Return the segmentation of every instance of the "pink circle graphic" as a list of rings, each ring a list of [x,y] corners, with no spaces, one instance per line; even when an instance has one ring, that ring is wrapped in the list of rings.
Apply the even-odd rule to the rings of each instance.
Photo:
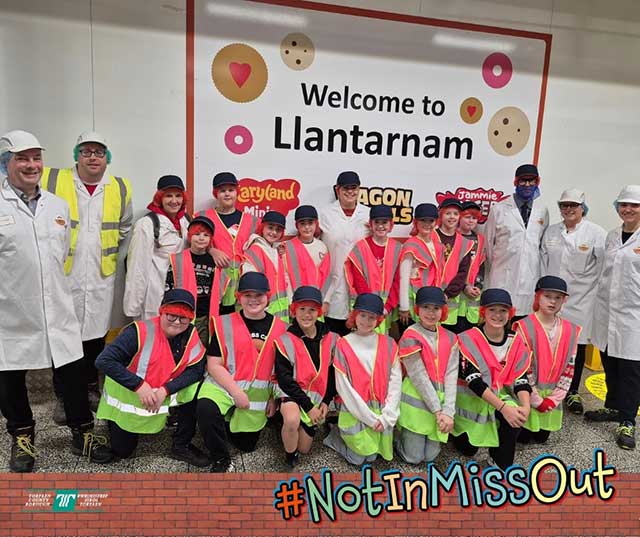
[[[513,70],[512,63],[508,56],[503,53],[497,52],[487,56],[482,65],[482,75],[485,82],[489,86],[495,89],[502,88],[508,84],[512,76]],[[498,75],[494,70],[497,66],[500,71]]]
[[[247,153],[251,148],[253,144],[253,137],[251,131],[242,125],[235,125],[228,128],[223,139],[228,150],[233,153],[238,155]]]

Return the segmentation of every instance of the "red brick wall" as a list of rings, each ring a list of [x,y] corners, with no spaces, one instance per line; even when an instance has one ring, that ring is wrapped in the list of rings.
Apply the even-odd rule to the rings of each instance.
[[[456,493],[445,495],[442,507],[425,511],[382,513],[378,518],[370,518],[361,510],[353,514],[338,512],[336,522],[310,522],[305,506],[300,517],[285,520],[274,507],[274,491],[280,480],[292,477],[280,474],[199,474],[3,474],[0,481],[0,535],[21,536],[190,536],[361,535],[453,535],[457,536],[548,535],[640,535],[640,474],[621,474],[607,481],[617,489],[610,501],[568,495],[557,504],[548,507],[533,500],[523,507],[510,506],[498,509],[483,507],[460,508]],[[98,489],[108,493],[99,513],[81,512],[26,512],[25,503],[32,489],[54,490],[59,489]],[[349,481],[360,484],[361,474],[336,474],[333,483]]]

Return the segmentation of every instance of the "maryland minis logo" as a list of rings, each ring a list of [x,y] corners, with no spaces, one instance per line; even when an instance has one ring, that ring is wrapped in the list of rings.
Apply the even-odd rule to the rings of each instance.
[[[286,216],[288,212],[296,208],[299,204],[298,196],[300,191],[300,184],[297,180],[288,178],[275,180],[271,179],[260,181],[250,178],[244,178],[239,181],[239,186],[237,204],[239,209],[259,217],[263,216],[268,211],[278,211]]]
[[[439,205],[444,199],[453,198],[460,200],[461,202],[470,201],[476,202],[481,208],[481,215],[478,222],[481,224],[485,222],[488,216],[491,205],[509,197],[501,191],[493,189],[478,188],[471,190],[464,187],[458,187],[455,192],[448,191],[436,193],[436,200]]]

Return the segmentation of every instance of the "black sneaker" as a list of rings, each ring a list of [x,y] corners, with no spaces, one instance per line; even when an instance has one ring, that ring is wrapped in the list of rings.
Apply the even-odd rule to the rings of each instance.
[[[34,467],[36,451],[34,445],[34,427],[25,427],[16,430],[13,436],[10,459],[9,465],[11,472],[24,473],[32,472]]]
[[[584,413],[585,419],[589,421],[600,422],[614,422],[619,421],[619,414],[617,410],[604,407],[593,411],[588,411]]]
[[[210,469],[210,473],[224,473],[229,471],[233,471],[233,466],[230,457],[225,457],[217,460],[213,463]]]
[[[93,428],[88,428],[87,425],[72,429],[72,443],[71,450],[74,455],[87,457],[91,463],[106,464],[114,461],[114,455],[111,451],[108,445],[108,441],[106,437],[101,435],[97,435],[93,432]]]
[[[630,450],[635,449],[636,445],[635,436],[635,427],[631,421],[625,421],[616,428],[615,435],[616,442],[619,447],[623,449]]]
[[[573,414],[582,415],[584,412],[583,400],[581,396],[576,392],[572,393],[569,393],[566,400],[566,405],[568,410]]]
[[[191,465],[199,467],[206,467],[211,463],[210,459],[198,448],[192,444],[187,445],[189,446],[183,447],[173,446],[170,453],[170,457],[175,460],[187,462]]]
[[[299,454],[297,451],[293,453],[286,453],[285,460],[285,468],[289,471],[293,471],[298,464],[299,462]]]

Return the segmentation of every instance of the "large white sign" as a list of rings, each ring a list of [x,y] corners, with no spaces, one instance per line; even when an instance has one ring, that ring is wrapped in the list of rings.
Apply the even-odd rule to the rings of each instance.
[[[513,189],[513,173],[517,165],[536,161],[551,37],[546,35],[331,6],[321,8],[296,1],[294,7],[258,2],[194,1],[193,55],[187,67],[193,71],[193,113],[189,135],[193,150],[193,188],[196,211],[211,204],[211,178],[219,171],[233,171],[241,181],[240,199],[244,209],[259,215],[270,208],[291,214],[299,203],[322,206],[332,198],[332,186],[341,170],[355,170],[363,183],[362,201],[369,204],[385,203],[395,208],[396,223],[409,224],[413,205],[436,201],[436,195],[449,192],[463,199],[476,198],[488,205]],[[410,227],[397,225],[393,233],[404,236]]]

